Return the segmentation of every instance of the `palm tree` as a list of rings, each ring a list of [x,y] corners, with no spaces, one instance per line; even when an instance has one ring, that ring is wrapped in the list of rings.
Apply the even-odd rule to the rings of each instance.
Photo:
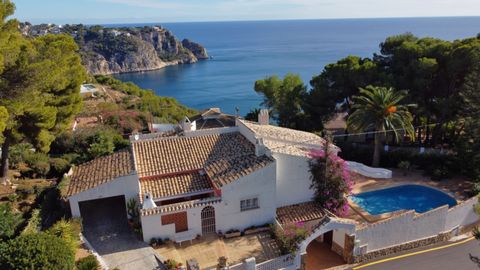
[[[360,95],[353,97],[354,105],[352,106],[353,112],[348,118],[347,125],[348,130],[355,132],[363,132],[370,129],[375,129],[375,134],[374,151],[372,165],[378,168],[380,161],[380,155],[382,144],[382,137],[389,131],[393,131],[397,139],[400,140],[400,133],[397,131],[403,131],[410,136],[414,137],[414,129],[412,125],[413,118],[408,109],[415,105],[399,105],[400,101],[406,97],[408,91],[396,91],[392,88],[368,86],[365,88],[360,88]]]

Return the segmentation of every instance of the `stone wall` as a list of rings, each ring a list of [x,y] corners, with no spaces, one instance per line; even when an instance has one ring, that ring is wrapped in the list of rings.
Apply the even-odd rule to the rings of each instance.
[[[397,253],[402,251],[430,245],[440,242],[446,241],[451,238],[451,233],[449,232],[447,233],[442,233],[436,236],[414,241],[395,246],[390,247],[383,249],[378,250],[361,255],[357,256],[354,256],[354,262],[357,263],[361,262],[368,261],[381,257]]]
[[[334,242],[332,242],[332,246],[331,250],[337,254],[343,257],[344,255],[344,251],[342,247],[336,243]]]

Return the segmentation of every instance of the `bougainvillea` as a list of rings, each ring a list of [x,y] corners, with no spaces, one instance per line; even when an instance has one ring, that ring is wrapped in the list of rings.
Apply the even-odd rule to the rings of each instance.
[[[282,254],[295,254],[298,248],[298,246],[311,232],[304,222],[295,222],[297,223],[292,223],[284,225],[283,228],[279,227],[275,227],[275,235],[278,240]]]
[[[346,162],[335,154],[322,150],[313,150],[309,153],[310,159],[310,169],[312,182],[311,187],[315,190],[314,199],[319,205],[328,210],[341,217],[345,216],[348,213],[349,207],[346,196],[350,194],[352,190],[353,183],[350,177],[349,171],[347,169]]]

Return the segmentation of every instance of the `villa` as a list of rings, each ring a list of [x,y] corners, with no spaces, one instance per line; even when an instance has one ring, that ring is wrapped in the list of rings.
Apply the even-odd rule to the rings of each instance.
[[[241,231],[252,226],[258,226],[268,223],[283,227],[289,224],[302,222],[311,229],[311,233],[300,245],[295,258],[284,262],[283,269],[304,269],[312,242],[324,242],[346,262],[359,261],[390,253],[447,239],[460,233],[464,227],[478,221],[472,207],[479,201],[475,198],[460,203],[452,207],[445,205],[424,213],[417,213],[413,210],[396,212],[387,217],[368,223],[360,223],[352,219],[340,218],[317,206],[312,201],[313,194],[308,163],[310,151],[324,148],[325,140],[315,134],[270,125],[268,111],[261,110],[258,123],[235,118],[232,124],[204,126],[207,120],[222,123],[214,118],[223,116],[218,110],[207,110],[193,120],[188,118],[179,125],[180,131],[168,136],[158,133],[131,136],[131,148],[83,164],[73,169],[68,190],[68,199],[73,217],[82,217],[84,225],[98,224],[105,220],[118,219],[127,220],[127,201],[135,199],[141,207],[140,212],[143,240],[147,242],[154,238],[167,238],[179,243],[201,236],[235,230]],[[351,202],[360,215],[369,215],[357,205]],[[341,150],[332,144],[329,151],[336,154]],[[91,212],[98,212],[100,208],[105,209],[98,215],[92,217]]]

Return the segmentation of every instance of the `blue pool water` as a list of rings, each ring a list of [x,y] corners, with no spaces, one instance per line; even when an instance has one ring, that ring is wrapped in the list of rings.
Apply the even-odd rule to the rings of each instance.
[[[403,185],[395,187],[377,190],[358,194],[351,197],[351,200],[361,207],[369,213],[375,215],[401,210],[414,210],[418,213],[422,213],[447,204],[451,207],[456,205],[456,200],[445,193],[435,189],[419,185]]]

